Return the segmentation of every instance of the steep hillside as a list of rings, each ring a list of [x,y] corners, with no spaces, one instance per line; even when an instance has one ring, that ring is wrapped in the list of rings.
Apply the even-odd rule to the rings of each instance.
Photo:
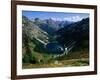
[[[38,27],[39,26],[35,24],[26,17],[24,15],[22,18],[22,26],[23,24],[22,31],[22,46],[23,44],[22,48],[23,52],[22,50],[23,54],[23,62],[28,62],[26,63],[33,62],[38,62],[38,60],[42,58],[42,56],[39,52],[43,51],[43,46],[36,40],[37,38],[46,43],[49,42],[48,38],[48,34],[44,31]],[[36,52],[37,50],[38,52],[39,53]]]
[[[48,34],[46,32],[39,28],[39,26],[35,24],[26,17],[24,15],[23,17],[22,20],[23,18],[22,24],[23,22],[23,30],[22,28],[23,32],[23,38],[25,38],[27,35],[28,38],[32,39],[33,37],[38,38],[44,41],[45,43],[47,41],[48,43]],[[25,36],[25,37],[24,37],[24,36]],[[24,39],[23,39],[23,40],[24,40]]]
[[[83,47],[83,44],[85,48],[85,42],[87,47],[88,47],[89,43],[88,45],[89,41],[88,43],[89,39],[89,18],[85,18],[87,19],[84,19],[78,22],[76,22],[66,26],[63,28],[57,31],[57,35],[58,35],[57,39],[60,43],[68,45],[67,44],[68,42],[72,40],[77,42],[78,45],[79,43],[80,47]]]
[[[84,19],[80,21],[74,23],[66,26],[63,28],[57,31],[57,41],[60,43],[65,45],[66,47],[70,41],[76,41],[76,44],[75,44],[73,49],[68,53],[69,54],[62,57],[58,58],[58,60],[66,59],[64,60],[69,59],[78,59],[85,58],[89,58],[89,18],[85,18],[87,19]]]

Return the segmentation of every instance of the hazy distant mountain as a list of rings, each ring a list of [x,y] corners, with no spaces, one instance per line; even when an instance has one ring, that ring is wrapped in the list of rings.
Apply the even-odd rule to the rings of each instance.
[[[33,22],[37,25],[40,27],[38,28],[40,28],[46,32],[51,35],[55,34],[56,31],[72,23],[73,22],[65,21],[55,21],[52,19],[48,19],[42,20],[38,18],[35,18]]]

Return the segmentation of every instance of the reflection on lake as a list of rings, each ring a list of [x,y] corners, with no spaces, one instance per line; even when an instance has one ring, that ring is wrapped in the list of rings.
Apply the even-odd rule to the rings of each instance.
[[[64,53],[65,49],[64,46],[58,43],[55,43],[51,42],[53,43],[48,43],[46,46],[47,50],[49,53],[60,54]]]

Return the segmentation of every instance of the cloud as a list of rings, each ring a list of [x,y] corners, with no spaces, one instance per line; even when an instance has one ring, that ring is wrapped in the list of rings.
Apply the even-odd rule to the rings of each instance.
[[[51,17],[52,20],[58,21],[62,21],[64,19],[60,18]]]
[[[71,16],[63,18],[55,17],[51,17],[52,20],[59,21],[69,21],[76,22],[82,20],[83,18],[77,15],[78,16]]]
[[[76,22],[81,20],[83,19],[79,16],[70,16],[72,17],[68,17],[64,18],[64,20]]]

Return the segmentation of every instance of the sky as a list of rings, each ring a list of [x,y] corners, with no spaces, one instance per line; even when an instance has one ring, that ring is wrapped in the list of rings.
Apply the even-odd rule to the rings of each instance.
[[[50,19],[50,18],[57,21],[71,21],[76,22],[82,20],[84,18],[90,17],[89,16],[89,14],[87,13],[76,13],[62,12],[49,12],[35,11],[22,11],[22,15],[26,16],[27,17],[31,20],[37,18],[39,18],[43,20],[46,19]]]

